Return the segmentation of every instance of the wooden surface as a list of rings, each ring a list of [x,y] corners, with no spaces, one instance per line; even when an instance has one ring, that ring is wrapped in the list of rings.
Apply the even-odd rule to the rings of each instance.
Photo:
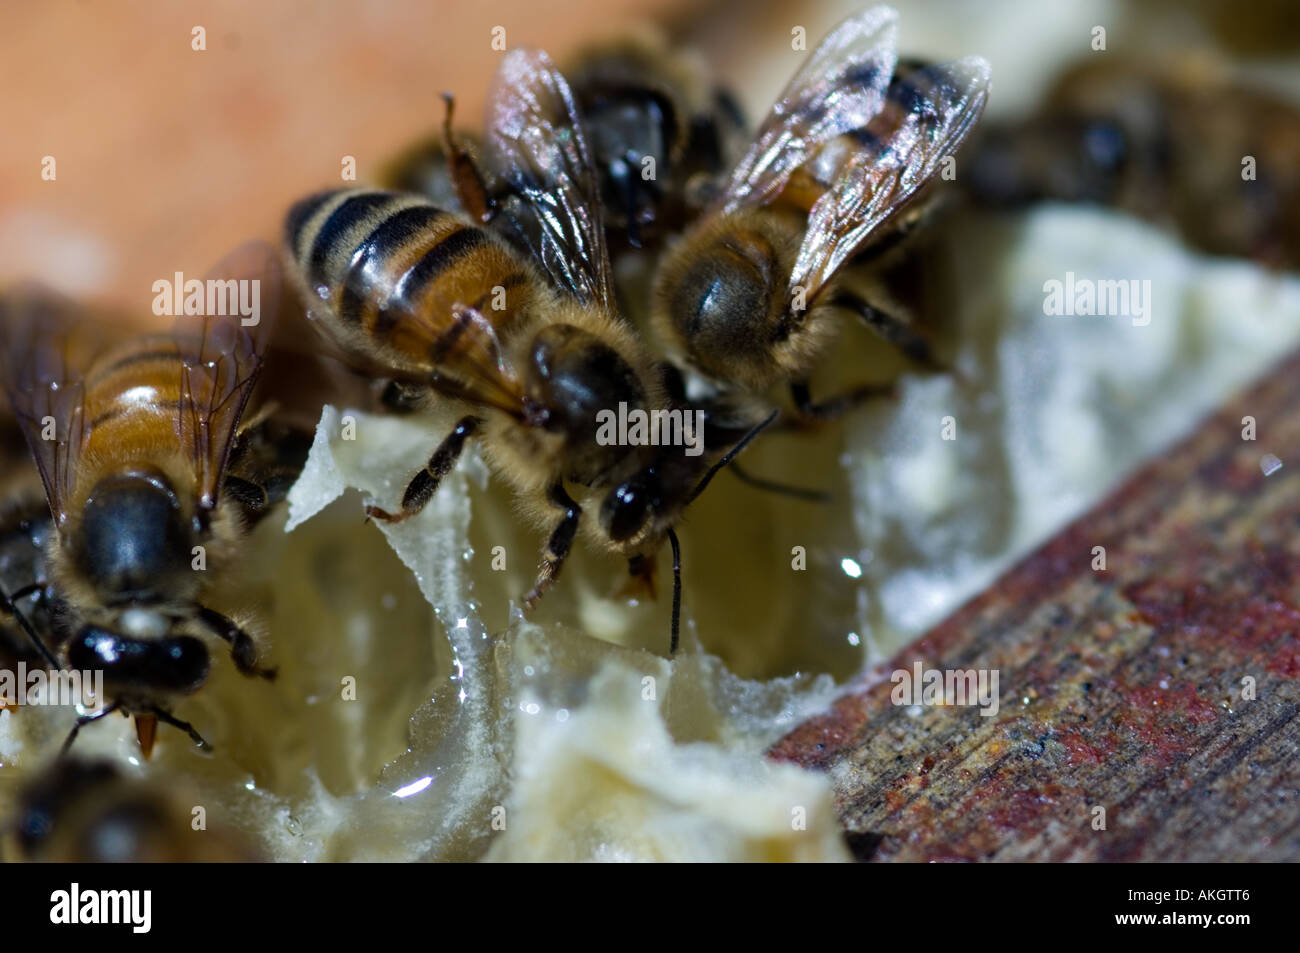
[[[1300,496],[1300,361],[1298,354],[1000,579],[993,587],[861,681],[827,713],[804,724],[772,748],[771,757],[829,771],[835,787],[838,811],[858,858],[883,860],[1294,861],[1300,859]],[[920,659],[926,668],[999,670],[1000,710],[984,718],[976,707],[908,707],[892,704],[890,673]],[[1265,453],[1279,457],[1284,467],[1266,476],[1260,466]],[[1242,440],[1243,416],[1256,418],[1257,441]],[[1095,546],[1106,547],[1106,571],[1092,570]],[[1098,806],[1105,810],[1105,830],[1093,829]],[[1247,678],[1254,679],[1255,699],[1242,698]]]

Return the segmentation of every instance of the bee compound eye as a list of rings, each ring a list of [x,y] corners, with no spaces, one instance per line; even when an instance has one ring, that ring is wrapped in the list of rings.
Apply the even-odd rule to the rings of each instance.
[[[641,478],[635,478],[618,487],[607,496],[602,506],[601,519],[602,525],[613,541],[622,542],[635,536],[644,526],[652,510],[653,492],[648,480]]]
[[[170,670],[174,685],[181,690],[195,690],[206,681],[210,667],[210,656],[205,645],[199,639],[189,636],[182,636],[162,641],[163,649],[166,659],[166,665]]]
[[[85,626],[68,647],[69,664],[75,669],[88,671],[103,670],[106,681],[120,688],[143,688],[186,693],[194,691],[206,681],[210,668],[210,656],[204,642],[192,636],[180,636],[161,638],[134,638],[96,626]]]

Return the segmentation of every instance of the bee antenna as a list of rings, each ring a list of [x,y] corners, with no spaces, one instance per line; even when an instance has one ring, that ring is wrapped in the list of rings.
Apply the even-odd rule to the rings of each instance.
[[[815,503],[830,503],[833,498],[831,493],[824,491],[798,486],[783,483],[756,476],[743,469],[739,463],[733,463],[730,472],[743,482],[758,489]]]
[[[59,664],[34,629],[25,615],[12,600],[4,590],[0,588],[0,609],[12,615],[37,649],[40,655],[44,658],[51,668],[58,668]]]
[[[673,595],[671,621],[671,632],[670,655],[675,655],[679,644],[681,593],[681,573],[680,546],[678,538],[674,530],[670,527],[667,531],[673,557]]]
[[[749,430],[740,440],[736,442],[718,462],[713,465],[699,482],[686,500],[687,504],[693,502],[703,491],[716,474],[730,463],[757,435],[774,422],[779,414],[779,409],[773,411],[762,421]]]

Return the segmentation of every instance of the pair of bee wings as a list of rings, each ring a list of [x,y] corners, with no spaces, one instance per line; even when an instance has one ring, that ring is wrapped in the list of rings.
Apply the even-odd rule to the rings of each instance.
[[[547,55],[540,50],[516,49],[506,54],[491,87],[485,119],[485,147],[489,163],[508,191],[524,201],[531,227],[521,225],[513,230],[516,238],[529,247],[533,257],[556,287],[572,294],[585,303],[600,306],[614,314],[615,306],[611,269],[606,243],[598,177],[571,89]]]
[[[595,168],[570,86],[543,51],[518,47],[505,55],[490,88],[484,124],[484,148],[491,171],[507,197],[491,226],[520,245],[555,288],[612,315],[617,313]],[[406,312],[403,316],[426,335],[437,364],[442,359],[446,370],[433,381],[434,388],[449,396],[500,409],[524,420],[530,411],[520,380],[506,361],[490,320],[466,302],[441,302],[428,313]],[[375,371],[382,376],[392,376],[382,368]]]
[[[976,56],[896,74],[896,11],[879,5],[844,21],[821,42],[776,101],[718,199],[713,210],[728,213],[771,203],[778,197],[796,170],[820,159],[832,166],[818,171],[818,180],[831,184],[812,206],[806,231],[790,280],[790,295],[800,290],[809,303],[853,253],[939,171],[944,159],[955,152],[981,114],[987,99],[990,73],[988,63]],[[836,138],[853,132],[857,146],[821,155]]]
[[[79,460],[94,423],[87,419],[85,404],[87,378],[96,372],[96,361],[108,351],[108,338],[92,316],[73,303],[45,289],[27,286],[0,298],[0,381],[35,459],[52,512],[59,523],[65,519],[77,477]],[[262,353],[280,298],[279,260],[270,245],[254,242],[235,251],[208,277],[220,280],[260,279],[261,314],[257,326],[243,327],[239,316],[179,316],[164,346],[176,348],[180,398],[174,423],[177,446],[194,467],[196,497],[205,509],[215,507],[219,486],[240,420],[262,364]]]

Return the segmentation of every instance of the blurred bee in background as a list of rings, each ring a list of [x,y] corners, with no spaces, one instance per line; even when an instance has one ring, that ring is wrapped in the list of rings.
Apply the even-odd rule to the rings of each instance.
[[[896,232],[923,220],[911,211],[925,201],[927,187],[962,143],[981,114],[988,95],[989,64],[975,57],[937,65],[906,64],[896,72],[895,33],[897,14],[888,7],[876,7],[843,21],[810,55],[757,131],[756,137],[709,209],[665,252],[655,276],[652,324],[674,360],[699,373],[718,390],[765,393],[778,383],[789,386],[796,407],[804,419],[828,418],[889,389],[870,385],[817,404],[811,398],[808,377],[828,348],[837,328],[834,311],[848,311],[909,354],[937,367],[926,341],[904,320],[850,291],[838,278],[842,267],[858,254],[886,245]]]
[[[215,828],[194,831],[188,810],[162,790],[146,782],[129,779],[109,761],[61,757],[26,784],[21,792],[10,827],[5,859],[35,862],[131,863],[140,862],[250,862],[260,860],[258,853],[231,832]]]
[[[724,174],[744,146],[745,121],[737,101],[726,89],[713,86],[699,57],[671,48],[662,34],[648,30],[584,49],[563,69],[586,132],[604,209],[606,230],[616,258],[623,247],[641,248],[682,227],[702,205],[716,179]],[[449,122],[441,135],[433,135],[413,146],[385,169],[379,180],[385,188],[421,193],[443,210],[475,212],[461,207],[461,191],[454,180],[470,166],[483,170],[488,200],[487,218],[509,202],[509,183],[496,178],[483,161],[483,146],[472,133],[449,132]],[[449,154],[461,153],[460,165],[449,165]]]
[[[679,639],[680,550],[673,526],[686,505],[752,435],[754,428],[729,431],[715,419],[705,443],[727,440],[731,448],[715,463],[708,452],[690,457],[679,447],[604,445],[597,439],[600,410],[669,408],[660,371],[618,312],[614,299],[596,175],[570,88],[544,53],[519,49],[506,54],[490,94],[486,122],[488,159],[513,196],[528,204],[536,229],[516,233],[528,252],[467,216],[442,210],[420,196],[368,190],[333,191],[306,198],[289,211],[284,234],[292,270],[317,329],[352,363],[424,394],[460,401],[465,413],[406,489],[397,513],[369,506],[370,517],[396,523],[424,508],[471,438],[479,438],[488,461],[518,492],[527,517],[550,532],[535,583],[523,600],[531,608],[556,579],[581,525],[596,546],[627,557],[633,576],[649,577],[654,557],[666,536],[673,550],[674,588],[672,649]],[[474,194],[474,178],[453,173],[465,209],[485,206],[483,194]],[[580,501],[569,496],[565,481],[584,487]],[[597,521],[579,519],[589,506],[597,508]]]
[[[262,346],[279,293],[278,262],[270,246],[251,246],[233,255],[213,280],[260,280],[265,291],[259,325],[250,331],[237,315],[180,316],[171,334],[136,336],[106,347],[100,327],[83,311],[44,292],[12,294],[0,303],[0,354],[5,392],[37,465],[54,525],[43,555],[45,575],[26,590],[48,612],[52,643],[41,652],[49,662],[78,671],[103,671],[106,706],[77,720],[64,747],[70,746],[83,725],[116,711],[134,716],[142,749],[149,755],[158,720],[187,732],[197,745],[207,746],[197,731],[167,710],[173,700],[197,691],[207,678],[211,661],[203,636],[227,641],[239,672],[270,679],[275,673],[258,665],[253,639],[233,620],[202,603],[209,572],[219,572],[238,552],[248,516],[260,514],[286,490],[286,480],[259,483],[267,455],[247,452],[232,464],[232,450],[263,447],[272,434],[241,435],[241,420],[262,364]]]
[[[52,521],[31,456],[15,419],[0,411],[0,666],[12,670],[20,660],[30,667],[52,664],[53,659],[47,648],[51,639],[47,607],[41,597],[47,582],[43,552],[52,532]]]
[[[1114,207],[1176,229],[1190,245],[1211,253],[1249,257],[1273,266],[1300,266],[1300,109],[1278,98],[1234,84],[1199,60],[1157,63],[1107,58],[1081,65],[1061,77],[1034,116],[982,129],[961,180],[965,192],[980,204],[995,207],[1017,207],[1043,200],[1090,203]],[[1253,160],[1253,178],[1243,174],[1248,156]]]
[[[739,156],[745,144],[746,122],[736,98],[725,88],[712,84],[702,60],[686,51],[671,49],[662,33],[646,31],[582,50],[563,71],[570,84],[591,145],[609,230],[615,242],[639,248],[683,227],[700,208],[711,190]]]

